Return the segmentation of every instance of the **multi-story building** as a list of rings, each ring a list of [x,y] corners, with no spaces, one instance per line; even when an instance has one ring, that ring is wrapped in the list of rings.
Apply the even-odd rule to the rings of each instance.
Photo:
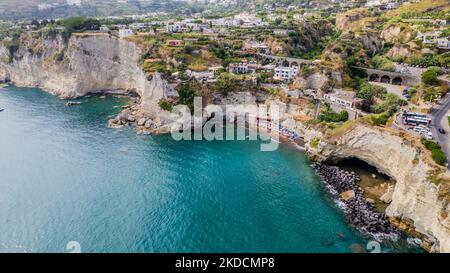
[[[256,72],[256,71],[259,67],[259,65],[257,63],[253,62],[248,62],[244,61],[246,62],[234,63],[229,64],[228,70],[230,73],[239,74],[251,73]]]
[[[276,67],[274,71],[274,78],[277,79],[287,80],[288,81],[294,79],[298,74],[298,67],[294,66],[295,67]]]

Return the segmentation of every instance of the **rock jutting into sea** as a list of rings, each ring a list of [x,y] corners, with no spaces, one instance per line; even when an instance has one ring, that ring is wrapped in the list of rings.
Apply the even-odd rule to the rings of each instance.
[[[385,215],[375,211],[375,206],[367,201],[360,187],[360,178],[353,173],[342,170],[339,167],[316,163],[312,165],[318,175],[322,178],[329,191],[343,209],[351,225],[352,225],[361,232],[373,236],[376,240],[393,239],[397,239],[400,235],[390,223]]]

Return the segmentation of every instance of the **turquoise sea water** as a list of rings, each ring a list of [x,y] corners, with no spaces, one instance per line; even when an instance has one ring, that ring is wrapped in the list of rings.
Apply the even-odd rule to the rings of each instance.
[[[127,99],[109,98],[104,100],[94,97],[83,99],[80,106],[67,107],[62,100],[37,89],[9,87],[0,91],[0,108],[7,109],[0,113],[0,252],[65,252],[68,241],[78,241],[83,252],[350,252],[350,245],[357,243],[365,246],[367,240],[347,225],[344,216],[328,197],[322,185],[310,167],[310,163],[302,153],[283,147],[275,152],[259,152],[259,142],[247,141],[175,141],[169,136],[139,136],[131,128],[107,129],[108,116],[118,113]],[[387,251],[411,251],[402,246]]]

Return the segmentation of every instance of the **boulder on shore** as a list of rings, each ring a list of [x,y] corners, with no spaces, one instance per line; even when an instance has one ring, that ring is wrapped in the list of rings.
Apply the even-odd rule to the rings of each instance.
[[[144,126],[147,120],[144,118],[140,118],[137,123],[138,126]]]
[[[346,191],[341,193],[341,197],[344,201],[348,201],[353,198],[355,197],[355,192],[352,190],[348,190],[350,191]]]

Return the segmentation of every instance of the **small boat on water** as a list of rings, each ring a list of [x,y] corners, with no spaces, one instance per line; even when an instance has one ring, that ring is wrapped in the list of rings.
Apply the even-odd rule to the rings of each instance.
[[[0,108],[0,112],[3,112],[5,109],[4,108]]]
[[[72,106],[79,105],[82,103],[80,102],[76,102],[70,101],[65,104],[67,106]]]

